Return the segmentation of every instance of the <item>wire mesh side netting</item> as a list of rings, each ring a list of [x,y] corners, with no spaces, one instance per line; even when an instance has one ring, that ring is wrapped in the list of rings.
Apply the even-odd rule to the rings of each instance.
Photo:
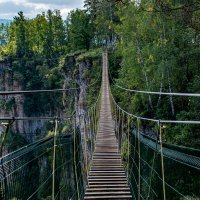
[[[56,135],[50,135],[18,149],[5,156],[0,158],[0,199],[5,200],[24,200],[28,199],[41,200],[45,200],[52,199],[53,195],[55,199],[64,199],[68,198],[76,200],[83,195],[83,181],[81,165],[80,142],[80,138],[78,133],[78,129],[73,130],[73,121],[68,124],[67,132],[63,133],[59,130]],[[56,165],[53,165],[54,161]]]
[[[124,112],[119,107],[115,107],[113,102],[112,107],[113,118],[115,125],[115,130],[119,145],[123,164],[126,170],[132,192],[133,199],[163,200],[196,200],[200,199],[200,162],[199,151],[194,149],[189,149],[184,147],[172,145],[162,142],[166,140],[163,134],[162,125],[156,123],[153,127],[158,127],[153,129],[153,137],[145,134],[141,131],[143,129],[140,118],[136,118]]]
[[[129,163],[128,174],[130,174],[129,178],[134,198],[137,199],[160,199],[158,200],[164,199],[164,194],[166,199],[175,200],[198,199],[200,196],[200,182],[199,177],[200,173],[200,169],[198,166],[200,162],[199,158],[185,153],[180,151],[172,150],[166,147],[163,148],[163,161],[164,165],[162,167],[161,143],[157,141],[147,138],[140,132],[138,136],[136,127],[131,130],[130,135],[130,146]],[[125,167],[127,164],[125,161]]]

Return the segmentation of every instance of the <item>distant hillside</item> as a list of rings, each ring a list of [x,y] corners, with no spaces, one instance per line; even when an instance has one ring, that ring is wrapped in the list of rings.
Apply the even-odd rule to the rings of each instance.
[[[4,19],[0,19],[0,24],[3,24],[1,23],[5,24],[9,24],[13,21],[12,20]]]

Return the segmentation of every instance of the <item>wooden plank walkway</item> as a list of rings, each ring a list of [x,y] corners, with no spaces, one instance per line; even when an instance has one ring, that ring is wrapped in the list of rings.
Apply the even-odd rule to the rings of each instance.
[[[110,100],[109,93],[108,68],[108,62],[107,53],[103,53],[103,66],[102,87],[101,108],[100,113],[100,117],[98,130],[92,164],[91,168],[89,172],[88,181],[88,186],[87,186],[84,199],[96,199],[94,200],[103,199],[132,199],[132,197],[125,172],[122,164],[116,137],[115,135],[111,112]]]

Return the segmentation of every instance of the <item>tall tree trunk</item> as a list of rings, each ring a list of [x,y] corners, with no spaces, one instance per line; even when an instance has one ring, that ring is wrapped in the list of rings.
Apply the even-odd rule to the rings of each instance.
[[[163,91],[163,85],[164,73],[162,72],[161,78],[160,89],[160,93]],[[161,97],[162,95],[160,94],[158,100],[157,105],[157,109],[160,103],[161,99]]]
[[[145,79],[145,83],[146,83],[147,90],[149,90],[149,82],[147,74],[144,68],[145,64],[145,63],[142,51],[139,45],[138,39],[136,39],[137,46],[139,54],[141,59],[142,69]],[[149,103],[149,104],[152,110],[153,110],[153,106],[152,101],[150,94],[148,95]]]
[[[172,115],[175,116],[175,111],[174,107],[173,98],[174,97],[170,96],[170,103],[171,107]],[[171,93],[172,93],[172,89],[171,84],[169,72],[169,68],[167,66],[168,83],[169,91]]]

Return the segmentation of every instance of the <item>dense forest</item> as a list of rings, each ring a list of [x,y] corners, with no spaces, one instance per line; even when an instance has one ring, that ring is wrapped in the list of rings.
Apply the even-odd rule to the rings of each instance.
[[[111,90],[116,101],[124,110],[136,115],[153,119],[172,120],[199,120],[200,112],[200,104],[199,97],[169,96],[137,93],[124,90],[125,89],[173,93],[200,93],[200,4],[198,0],[111,0],[85,0],[83,9],[72,10],[68,15],[67,19],[63,19],[59,10],[49,10],[29,20],[21,11],[9,24],[1,23],[0,28],[0,90],[30,90],[67,89],[63,92],[18,95],[0,96],[0,117],[19,116],[33,117],[42,116],[55,116],[66,117],[75,112],[81,114],[89,109],[95,102],[99,93],[101,81],[102,50],[107,48],[109,53],[109,66]],[[9,146],[5,153],[12,151],[47,134],[51,135],[52,123],[16,121],[13,125],[11,132],[12,137],[7,138],[6,142]],[[164,135],[166,144],[174,146],[190,147],[191,151],[199,152],[200,144],[200,125],[178,124],[167,124]],[[141,120],[141,131],[148,136],[155,138],[156,123]],[[191,189],[195,196],[199,194],[198,187],[199,182],[191,172],[190,176],[194,177],[195,187]],[[62,124],[59,132],[65,132],[69,128]],[[0,124],[0,133],[5,131],[5,127]],[[178,188],[182,191],[189,186]],[[71,88],[80,88],[77,90],[66,90]],[[41,194],[40,199],[47,196]],[[51,160],[50,155],[47,161]]]
[[[144,0],[140,2],[134,1],[102,1],[86,0],[84,10],[77,9],[70,12],[66,20],[62,19],[59,10],[52,11],[50,10],[46,13],[39,14],[33,19],[29,19],[24,16],[22,12],[17,15],[9,26],[2,24],[0,28],[0,56],[1,62],[7,62],[10,71],[13,75],[13,79],[19,82],[23,90],[55,88],[62,88],[64,83],[63,73],[67,73],[62,66],[67,56],[74,55],[84,58],[84,52],[88,51],[85,56],[91,57],[100,56],[100,48],[107,46],[111,49],[110,54],[110,71],[115,83],[126,88],[151,91],[170,92],[181,92],[198,93],[200,89],[199,52],[200,35],[199,37],[200,21],[199,2],[195,0],[189,1],[148,1]],[[113,86],[114,95],[122,107],[130,112],[141,116],[159,119],[198,120],[200,108],[198,97],[179,97],[151,95],[143,95],[127,92]],[[167,130],[167,136],[170,141],[178,144],[199,147],[199,127],[192,125],[171,125]],[[52,113],[56,112],[52,105],[53,98],[49,101],[48,97],[38,98],[27,96],[24,102],[24,111],[26,115],[34,114],[38,115],[47,111]],[[1,105],[5,107],[12,107],[13,98],[8,101],[1,101]],[[73,77],[67,87],[74,86]],[[57,100],[62,102],[62,95]],[[144,126],[152,126],[152,124],[145,124]],[[76,72],[72,72],[73,76]],[[87,98],[89,102],[91,98]],[[45,106],[37,106],[41,104]]]

